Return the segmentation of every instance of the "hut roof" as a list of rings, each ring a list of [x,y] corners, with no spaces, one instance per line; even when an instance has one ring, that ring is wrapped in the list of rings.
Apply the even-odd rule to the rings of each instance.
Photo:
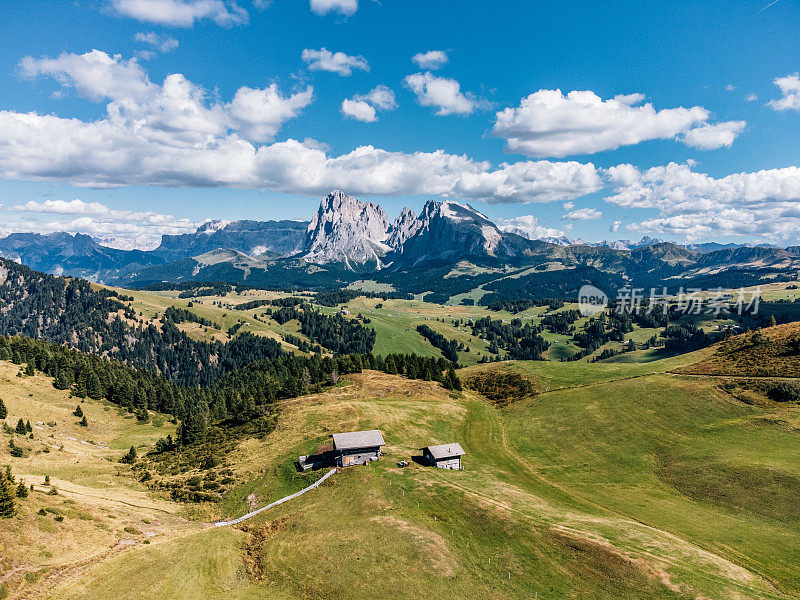
[[[465,452],[459,443],[452,443],[440,445],[430,446],[426,448],[431,455],[436,460],[440,460],[462,456],[466,454]]]
[[[379,430],[369,430],[367,431],[362,431],[333,434],[333,445],[336,450],[345,450],[361,448],[376,447],[384,446],[385,442]]]

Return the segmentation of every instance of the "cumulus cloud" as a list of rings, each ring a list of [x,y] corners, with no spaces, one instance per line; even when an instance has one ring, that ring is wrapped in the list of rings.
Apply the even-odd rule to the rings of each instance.
[[[179,44],[178,40],[170,36],[161,36],[153,32],[139,32],[134,35],[134,40],[138,42],[150,45],[160,52],[165,53],[170,52],[178,48]]]
[[[781,98],[772,100],[766,104],[776,111],[789,110],[800,110],[800,74],[795,73],[782,77],[775,78],[773,82],[780,90],[782,95]]]
[[[313,12],[318,15],[325,15],[331,12],[337,12],[346,16],[351,16],[358,10],[358,0],[310,0],[310,7]]]
[[[369,67],[366,59],[362,56],[351,56],[341,52],[332,52],[323,47],[318,50],[308,49],[303,50],[301,56],[304,62],[308,64],[310,70],[318,70],[336,73],[342,76],[351,76],[353,69],[368,71]]]
[[[344,115],[363,122],[373,122],[377,121],[376,109],[366,101],[353,99],[346,99],[342,101],[341,110]]]
[[[477,108],[477,103],[474,98],[461,92],[459,82],[453,79],[436,76],[428,72],[409,75],[404,80],[404,85],[415,94],[420,105],[425,106],[435,107],[437,115],[443,116],[455,114],[460,115],[471,114]]]
[[[449,60],[447,53],[445,51],[437,50],[431,50],[423,53],[418,53],[412,57],[412,61],[416,63],[420,69],[429,70],[435,70],[445,65]]]
[[[590,220],[597,220],[602,218],[602,212],[594,208],[582,208],[573,210],[563,215],[561,219],[570,220],[581,220],[585,221]]]
[[[745,98],[746,101],[749,102],[757,101],[758,100],[758,96],[756,94],[752,93],[749,93]]]
[[[691,147],[703,150],[710,150],[725,147],[730,147],[735,139],[746,126],[746,121],[729,121],[713,124],[707,124],[696,127],[686,132],[680,139],[687,145]]]
[[[175,131],[169,136],[157,136],[133,122],[108,118],[90,123],[48,115],[0,111],[0,174],[9,179],[62,182],[78,186],[107,187],[130,185],[224,187],[263,189],[302,194],[323,194],[332,189],[347,189],[352,193],[366,195],[403,195],[422,194],[497,202],[530,202],[565,201],[597,190],[603,185],[594,165],[571,162],[521,162],[492,169],[489,163],[443,152],[392,152],[364,145],[340,156],[329,156],[319,143],[293,140],[258,146],[233,133],[210,135],[192,144],[170,143]]]
[[[110,0],[110,5],[113,11],[122,16],[126,16],[145,22],[178,27],[191,27],[198,21],[208,19],[223,27],[230,27],[249,23],[249,17],[248,12],[232,0],[225,1],[221,0]]]
[[[533,215],[524,215],[508,219],[498,219],[497,223],[500,229],[508,232],[515,233],[530,240],[534,240],[551,237],[559,237],[565,235],[565,231],[561,229],[547,227],[539,225],[538,219]]]
[[[656,209],[658,216],[628,225],[626,229],[648,233],[666,234],[693,240],[714,235],[737,235],[760,236],[771,239],[796,239],[800,228],[800,168],[796,167],[736,173],[718,179],[692,170],[693,163],[683,164],[672,163],[644,170],[631,165],[621,165],[608,169],[604,174],[614,190],[606,199],[610,203],[627,208]]]
[[[656,139],[677,139],[704,149],[711,149],[729,145],[744,126],[744,122],[732,122],[709,125],[710,111],[701,107],[664,109],[657,112],[651,103],[641,104],[645,97],[641,94],[619,95],[611,99],[604,100],[591,91],[573,91],[564,96],[560,90],[540,90],[522,99],[518,107],[505,109],[496,113],[493,134],[506,140],[507,150],[534,157],[561,157],[579,154],[589,154]]]
[[[610,233],[617,233],[623,221],[619,220],[615,220],[609,228]]]
[[[366,94],[357,94],[351,98],[343,100],[341,110],[344,115],[354,118],[363,122],[373,122],[377,120],[376,110],[386,111],[391,110],[397,107],[394,93],[391,89],[384,85],[379,85]]]
[[[79,95],[95,101],[108,100],[106,120],[96,122],[87,126],[116,131],[135,130],[138,136],[169,145],[197,144],[206,142],[209,136],[221,136],[232,130],[252,141],[268,141],[274,136],[285,121],[295,117],[312,101],[313,91],[311,87],[290,95],[283,95],[275,83],[263,89],[239,88],[230,103],[207,102],[207,91],[178,74],[168,75],[161,86],[153,82],[135,59],[124,60],[120,55],[111,56],[102,51],[94,50],[84,54],[62,54],[56,59],[27,57],[20,62],[21,73],[27,77],[51,76],[65,88],[74,88]]]
[[[200,223],[151,211],[114,210],[99,202],[85,202],[79,199],[69,201],[63,200],[30,201],[26,203],[8,207],[3,216],[5,232],[22,231],[47,234],[55,232],[82,233],[90,235],[113,247],[129,249],[134,248],[146,249],[156,247],[159,243],[162,235],[188,233],[194,231]]]

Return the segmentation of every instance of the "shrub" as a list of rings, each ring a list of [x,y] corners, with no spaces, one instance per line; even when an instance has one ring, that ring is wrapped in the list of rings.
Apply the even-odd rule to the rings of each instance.
[[[768,397],[774,401],[779,402],[800,402],[800,385],[788,382],[780,382],[771,388],[768,392]]]

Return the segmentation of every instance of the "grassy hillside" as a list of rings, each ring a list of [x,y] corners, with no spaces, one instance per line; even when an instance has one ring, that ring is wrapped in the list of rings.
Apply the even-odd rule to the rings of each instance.
[[[800,442],[796,431],[762,417],[773,408],[743,404],[719,388],[716,380],[663,373],[707,356],[709,351],[683,357],[636,363],[514,363],[506,367],[531,377],[540,394],[498,410],[472,392],[452,396],[434,384],[370,372],[351,377],[350,384],[322,394],[285,401],[277,429],[262,440],[244,440],[237,453],[237,471],[248,482],[233,490],[222,507],[231,515],[242,514],[249,493],[261,504],[305,486],[319,474],[296,474],[290,465],[297,455],[310,453],[334,431],[380,427],[388,443],[384,459],[370,466],[345,469],[317,490],[259,516],[241,531],[210,529],[172,541],[140,547],[93,566],[52,591],[52,598],[282,598],[533,598],[783,598],[800,596],[795,557],[799,548]],[[458,440],[467,451],[462,472],[432,470],[414,463],[402,470],[395,462],[415,456],[422,445]]]
[[[17,514],[13,519],[0,519],[0,590],[14,597],[19,593],[38,598],[39,590],[48,589],[68,573],[132,547],[168,536],[172,538],[197,527],[179,516],[184,507],[152,495],[132,477],[129,467],[117,461],[133,445],[140,454],[150,449],[158,438],[174,432],[174,426],[155,413],[149,424],[140,424],[134,417],[105,402],[70,398],[68,392],[55,390],[50,379],[43,376],[17,377],[20,367],[0,360],[0,396],[9,411],[5,422],[13,427],[20,418],[31,421],[33,433],[28,435],[0,433],[0,465],[10,465],[18,482],[35,486],[26,499],[19,500]],[[73,413],[79,403],[88,421],[88,427],[81,427]],[[11,457],[8,444],[11,439],[26,452],[23,457]],[[49,476],[50,485],[45,485],[45,476]]]
[[[680,371],[689,374],[721,375],[745,377],[800,377],[800,323],[790,323],[732,337],[720,345],[715,353],[703,361],[686,367]]]

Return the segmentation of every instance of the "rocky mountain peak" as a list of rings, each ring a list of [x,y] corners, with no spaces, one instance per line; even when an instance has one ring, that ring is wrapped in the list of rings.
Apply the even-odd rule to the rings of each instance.
[[[407,240],[416,235],[422,226],[422,222],[416,216],[409,208],[404,207],[400,214],[391,226],[388,233],[387,244],[394,249],[400,249]]]
[[[379,205],[371,202],[363,202],[336,189],[322,200],[308,227],[303,254],[305,259],[312,262],[324,263],[337,261],[363,263],[373,260],[379,261],[390,249],[386,242],[390,224],[387,215]]]

